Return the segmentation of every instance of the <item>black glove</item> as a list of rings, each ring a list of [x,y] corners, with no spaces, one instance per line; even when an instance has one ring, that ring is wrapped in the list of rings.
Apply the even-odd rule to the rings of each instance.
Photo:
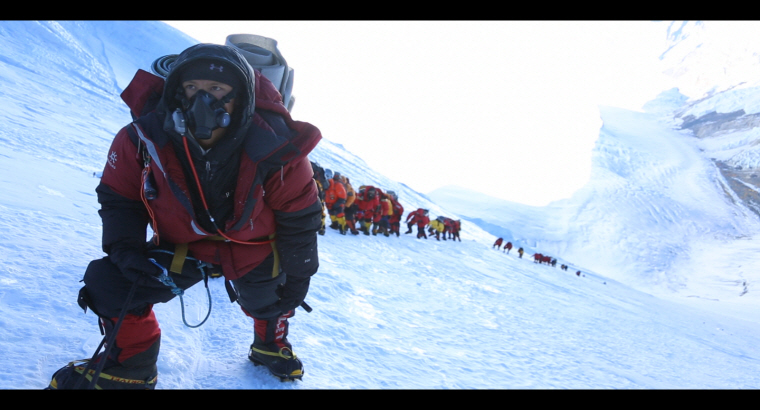
[[[133,282],[139,282],[145,285],[155,285],[161,287],[165,286],[159,281],[155,279],[163,273],[163,270],[148,260],[147,256],[139,250],[129,247],[113,247],[109,255],[111,260],[120,270],[125,277]]]
[[[303,302],[307,294],[310,282],[310,277],[299,277],[288,275],[285,283],[282,288],[280,301],[278,303],[282,312],[287,312],[300,306]]]

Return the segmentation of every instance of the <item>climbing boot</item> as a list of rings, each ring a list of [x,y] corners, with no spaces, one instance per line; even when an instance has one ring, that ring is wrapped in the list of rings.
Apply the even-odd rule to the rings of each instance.
[[[107,389],[122,390],[126,389],[147,390],[151,390],[155,389],[157,378],[157,371],[154,369],[151,375],[146,378],[134,378],[130,371],[120,366],[116,365],[102,371],[99,376],[94,388],[98,390]],[[54,390],[87,389],[96,370],[97,363],[94,363],[84,376],[89,359],[82,360],[74,361],[55,372],[46,390]]]
[[[269,370],[271,374],[283,381],[301,380],[304,373],[302,364],[293,351],[292,346],[287,340],[288,328],[288,318],[293,316],[293,310],[278,317],[270,319],[254,319],[254,341],[250,347],[248,358],[257,366],[262,365]]]
[[[86,373],[89,359],[74,361],[69,363],[55,372],[47,389],[53,390],[76,389],[88,389],[91,380],[102,360],[104,360],[103,369],[94,386],[95,389],[155,389],[157,378],[157,360],[160,347],[160,330],[151,307],[141,315],[128,314],[123,318],[123,322],[107,357],[104,350],[96,357]],[[100,317],[100,325],[106,339],[110,336],[114,329],[117,318],[107,319]]]

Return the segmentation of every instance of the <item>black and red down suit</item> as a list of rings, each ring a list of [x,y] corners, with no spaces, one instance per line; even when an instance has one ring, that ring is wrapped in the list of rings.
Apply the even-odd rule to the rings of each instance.
[[[226,136],[205,153],[195,139],[181,136],[175,129],[171,114],[179,103],[174,99],[180,83],[176,75],[169,73],[157,108],[119,131],[112,143],[101,182],[96,190],[103,224],[103,250],[109,256],[92,262],[86,271],[80,298],[99,316],[107,331],[121,311],[131,284],[156,267],[146,259],[152,257],[168,267],[171,257],[154,249],[173,251],[185,243],[189,256],[208,264],[207,269],[220,271],[235,287],[227,289],[246,314],[254,318],[256,332],[272,332],[277,320],[292,316],[305,297],[311,276],[318,270],[317,232],[321,224],[321,206],[308,155],[321,139],[320,131],[310,124],[293,120],[282,102],[282,97],[270,81],[249,66],[239,53],[227,51],[218,46],[199,44],[183,52],[173,64],[177,67],[195,59],[212,58],[228,61],[246,79],[247,87],[237,91],[235,109]],[[145,369],[146,375],[155,370],[161,332],[152,309],[153,304],[170,300],[175,296],[166,285],[145,279],[139,286],[107,360],[126,369]],[[186,289],[202,279],[191,259],[186,259],[179,275],[172,275],[177,286]],[[157,196],[151,200],[143,199],[146,151]],[[146,243],[146,228],[150,222],[156,234],[152,242]],[[277,329],[279,339],[288,335],[280,320]],[[141,102],[129,106],[137,117],[141,114]],[[233,240],[220,240],[222,234]],[[204,195],[199,195],[198,180]],[[198,175],[193,175],[191,161]],[[267,242],[274,234],[276,241]],[[245,244],[233,241],[260,243]]]

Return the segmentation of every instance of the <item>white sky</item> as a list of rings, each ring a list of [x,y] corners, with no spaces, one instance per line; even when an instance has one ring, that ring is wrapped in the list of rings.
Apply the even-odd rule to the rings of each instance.
[[[201,42],[224,44],[227,34],[256,34],[276,39],[282,53],[294,71],[294,118],[317,125],[327,139],[345,146],[379,172],[424,194],[452,183],[500,198],[531,205],[544,205],[553,200],[569,197],[589,179],[591,151],[601,125],[597,106],[606,104],[635,110],[669,86],[658,75],[657,58],[665,49],[665,24],[642,21],[342,21],[198,21],[168,23]]]

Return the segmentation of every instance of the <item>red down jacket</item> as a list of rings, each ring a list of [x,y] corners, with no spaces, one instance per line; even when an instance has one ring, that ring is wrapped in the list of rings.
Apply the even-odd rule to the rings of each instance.
[[[157,109],[119,131],[112,143],[100,185],[97,189],[103,223],[103,249],[107,254],[115,246],[144,246],[147,223],[151,223],[159,243],[187,244],[192,257],[221,266],[225,277],[231,280],[243,276],[270,255],[276,246],[283,271],[296,276],[309,276],[316,272],[318,265],[316,231],[321,224],[321,207],[308,154],[322,138],[319,130],[310,124],[292,120],[273,84],[257,71],[249,72],[255,79],[255,89],[247,90],[243,98],[255,96],[255,108],[243,106],[243,115],[234,137],[239,157],[239,168],[224,182],[233,188],[226,192],[234,197],[229,203],[229,216],[216,224],[221,232],[235,241],[208,240],[220,234],[209,228],[209,217],[201,211],[197,183],[187,168],[191,157],[201,181],[214,175],[197,166],[203,157],[195,140],[188,138],[187,155],[180,147],[184,145],[183,137],[166,125],[167,110]],[[144,151],[150,155],[150,168],[158,195],[152,200],[143,199]],[[271,234],[276,234],[276,245],[266,241]],[[130,106],[133,112],[141,113],[141,106]],[[203,193],[215,185],[210,183],[202,187]],[[256,245],[234,242],[264,242]],[[147,148],[142,152],[138,146]]]

